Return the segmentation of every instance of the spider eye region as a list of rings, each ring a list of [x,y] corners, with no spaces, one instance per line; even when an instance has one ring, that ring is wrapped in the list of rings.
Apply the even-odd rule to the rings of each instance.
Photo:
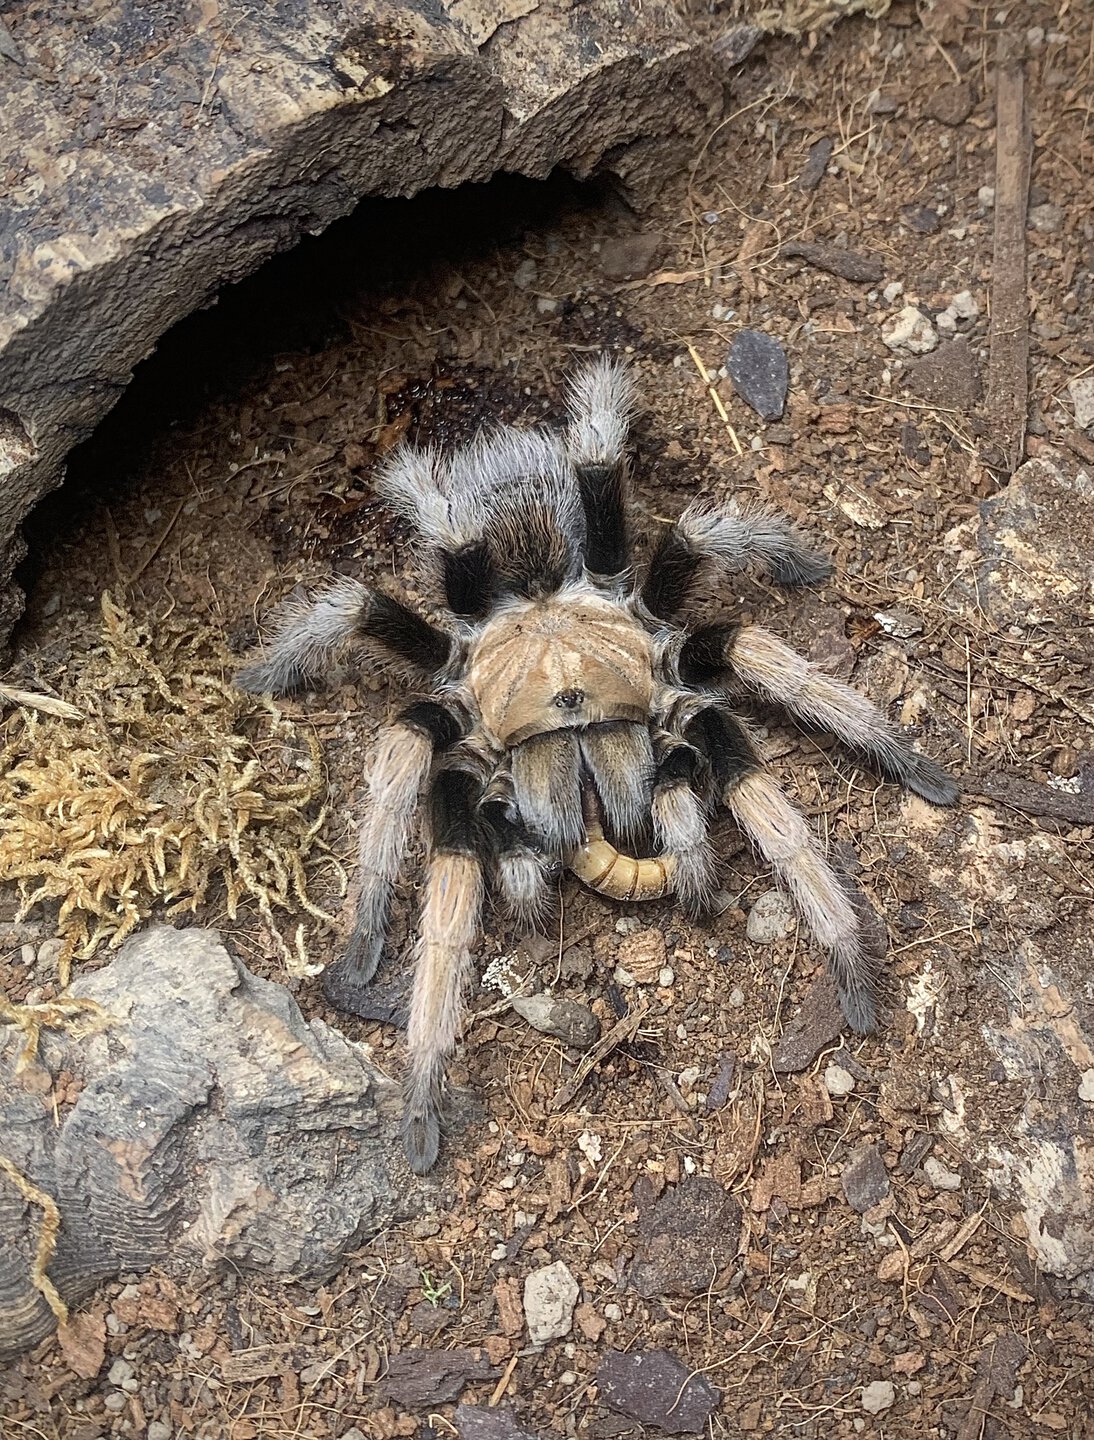
[[[585,691],[578,689],[567,689],[557,693],[554,698],[554,704],[561,709],[568,710],[576,710],[581,708],[586,698]]]
[[[497,616],[484,627],[468,658],[467,683],[478,707],[487,737],[503,750],[538,735],[613,721],[647,722],[653,691],[653,660],[650,636],[623,608],[596,595],[539,602]]]

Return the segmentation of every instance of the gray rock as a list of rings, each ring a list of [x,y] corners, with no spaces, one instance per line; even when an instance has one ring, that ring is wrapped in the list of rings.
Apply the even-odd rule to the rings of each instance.
[[[949,1170],[934,1156],[930,1156],[923,1162],[923,1171],[929,1182],[937,1189],[941,1191],[955,1191],[961,1188],[961,1178],[959,1174]]]
[[[877,1380],[864,1387],[862,1397],[862,1407],[868,1414],[875,1415],[891,1407],[895,1400],[895,1388],[893,1382],[886,1380]]]
[[[788,899],[781,891],[773,889],[760,895],[750,910],[746,926],[747,939],[758,944],[771,944],[790,935],[796,927],[796,917]]]
[[[580,1294],[580,1287],[565,1263],[559,1261],[532,1272],[525,1280],[523,1295],[524,1313],[530,1339],[534,1345],[542,1345],[554,1340],[563,1338],[570,1333],[574,1309]]]
[[[1065,217],[1062,208],[1054,203],[1047,202],[1030,207],[1028,216],[1029,224],[1038,233],[1053,234],[1060,232],[1064,226]]]
[[[206,1264],[260,1270],[265,1277],[329,1275],[347,1248],[369,1232],[424,1207],[424,1192],[408,1184],[398,1156],[398,1087],[375,1071],[363,1051],[317,1019],[308,1024],[284,987],[256,977],[228,953],[214,931],[156,926],[129,941],[111,963],[72,984],[72,997],[97,1001],[108,1017],[104,1029],[82,1037],[59,1030],[44,1034],[35,1063],[19,1066],[24,1037],[10,1027],[0,1032],[0,1128],[8,1155],[26,1176],[57,1199],[63,1225],[50,1271],[63,1296],[79,1298],[103,1278],[156,1266],[185,1275]],[[54,1316],[29,1280],[38,1232],[37,1220],[8,1188],[0,1191],[0,1355],[18,1353],[55,1328]],[[61,1070],[82,1076],[82,1090],[57,1123],[48,1096]],[[104,1125],[113,1143],[103,1146]]]
[[[726,362],[726,367],[737,394],[766,420],[779,420],[784,413],[789,381],[789,369],[786,355],[778,341],[759,331],[743,329],[735,337]]]
[[[890,1190],[890,1181],[878,1147],[872,1144],[857,1147],[844,1167],[841,1178],[844,1193],[848,1202],[857,1213],[863,1214],[886,1198]]]
[[[844,1098],[854,1090],[855,1084],[855,1078],[842,1066],[831,1064],[825,1068],[824,1077],[824,1085],[829,1095],[833,1098]]]
[[[151,1420],[148,1425],[146,1440],[171,1440],[173,1433],[172,1426],[160,1420]],[[345,1436],[341,1437],[341,1440],[348,1440],[351,1432],[347,1432]],[[362,1435],[361,1440],[365,1440]]]
[[[538,1031],[556,1036],[572,1047],[586,1050],[598,1040],[600,1032],[600,1025],[595,1015],[588,1006],[567,998],[542,995],[513,997],[512,1009]]]
[[[650,274],[663,243],[663,236],[654,232],[644,232],[613,238],[604,242],[600,252],[600,264],[603,272],[609,279],[624,280],[642,278]]]
[[[1070,381],[1067,388],[1073,405],[1075,422],[1078,428],[1087,429],[1094,425],[1094,375],[1088,375]]]
[[[970,85],[964,81],[956,81],[936,88],[927,101],[926,112],[931,118],[949,126],[961,125],[970,115],[975,102],[975,95]]]
[[[455,1408],[454,1421],[461,1440],[538,1440],[537,1436],[517,1423],[509,1410],[503,1407],[490,1408],[485,1406],[460,1405]]]
[[[903,351],[917,355],[923,355],[933,350],[938,345],[938,334],[929,318],[915,306],[907,305],[882,330],[883,343],[892,351]]]
[[[669,1434],[702,1434],[721,1400],[721,1393],[704,1376],[694,1375],[689,1367],[665,1350],[635,1351],[624,1353],[610,1351],[601,1362],[597,1374],[599,1398],[611,1408],[645,1425],[655,1426]]]
[[[909,363],[899,382],[920,398],[943,407],[969,411],[979,400],[982,393],[982,380],[979,363],[969,342],[962,336],[941,345],[932,353]]]

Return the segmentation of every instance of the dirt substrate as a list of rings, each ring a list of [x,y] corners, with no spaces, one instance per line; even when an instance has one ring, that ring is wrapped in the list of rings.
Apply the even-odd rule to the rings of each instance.
[[[1089,942],[1092,867],[1089,600],[1068,578],[1094,546],[1088,478],[1094,440],[1077,428],[1068,383],[1094,371],[1094,15],[1083,5],[1005,7],[1026,50],[1035,146],[1028,232],[1032,401],[1027,453],[1051,460],[1062,511],[1032,481],[1011,494],[984,460],[995,158],[992,9],[948,1],[847,24],[813,51],[768,42],[728,78],[729,118],[640,217],[613,198],[501,183],[480,193],[373,207],[227,297],[171,338],[38,518],[28,615],[8,681],[65,696],[99,638],[104,590],[144,624],[170,612],[215,628],[241,653],[256,637],[256,619],[296,584],[335,570],[425,593],[403,532],[371,497],[377,456],[403,435],[448,443],[488,419],[536,419],[558,413],[561,379],[574,359],[605,347],[633,359],[646,408],[638,425],[637,499],[646,520],[672,515],[693,495],[762,495],[824,541],[838,574],[815,594],[744,580],[720,604],[759,618],[921,731],[925,748],[965,776],[967,795],[953,813],[933,811],[861,771],[833,746],[758,711],[773,769],[859,879],[889,931],[896,1008],[891,1028],[864,1043],[832,1034],[815,949],[801,929],[754,943],[745,935],[754,900],[772,888],[727,823],[717,831],[730,907],[707,927],[689,925],[667,905],[624,913],[566,883],[548,941],[523,941],[488,917],[480,970],[589,1003],[607,1031],[624,1012],[646,1007],[636,1035],[605,1060],[570,1102],[553,1107],[578,1055],[529,1028],[501,1003],[502,991],[478,985],[454,1069],[458,1115],[436,1176],[436,1213],[371,1241],[325,1285],[284,1287],[247,1275],[150,1276],[104,1290],[61,1344],[48,1342],[0,1378],[0,1430],[6,1438],[591,1435],[701,1433],[976,1437],[1094,1435],[1094,1262],[1088,1215],[1094,992]],[[321,838],[348,867],[353,810],[375,727],[401,692],[381,677],[357,679],[285,707],[323,749],[331,803]],[[740,327],[778,339],[791,365],[784,418],[765,425],[718,373]],[[6,928],[0,981],[14,1000],[56,985],[54,915]],[[530,1341],[525,1281],[561,1261],[580,1290],[557,1339]],[[315,978],[290,978],[303,1010],[372,1045],[379,1064],[395,1073],[402,1032],[326,1008]],[[287,975],[253,908],[232,924],[213,887],[197,918],[218,926],[259,974]],[[927,358],[885,345],[894,318],[916,304],[942,342]],[[779,248],[820,243],[875,261],[869,280],[849,280]],[[381,984],[402,987],[414,916],[409,875]],[[994,608],[972,591],[974,572],[987,561],[1027,585]],[[299,917],[313,965],[338,954],[340,936],[310,917],[277,916],[290,939]],[[337,910],[337,866],[311,872],[313,899]],[[665,1349],[637,1380],[615,1353]]]

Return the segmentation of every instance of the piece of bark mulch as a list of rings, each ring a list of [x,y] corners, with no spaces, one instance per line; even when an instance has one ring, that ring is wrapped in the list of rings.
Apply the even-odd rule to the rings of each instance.
[[[844,1193],[850,1206],[859,1214],[863,1214],[886,1198],[890,1189],[888,1173],[876,1144],[868,1144],[856,1148],[845,1165],[841,1177]]]
[[[695,1374],[665,1349],[625,1353],[610,1351],[601,1362],[597,1375],[599,1398],[610,1407],[644,1425],[656,1426],[669,1434],[702,1434],[721,1399],[721,1393],[703,1376]]]
[[[825,173],[833,152],[834,146],[832,139],[827,136],[816,141],[810,146],[806,162],[796,182],[798,190],[803,193],[809,193],[816,189]]]
[[[965,123],[975,106],[975,95],[970,85],[964,81],[957,81],[937,87],[926,103],[926,112],[929,117],[949,126],[955,126]]]
[[[967,786],[988,798],[999,801],[1032,816],[1062,820],[1074,826],[1088,826],[1094,824],[1094,793],[1073,793],[1035,782],[1026,781],[1006,774],[995,774],[968,780]]]
[[[773,1070],[778,1074],[799,1073],[808,1067],[824,1047],[830,1044],[842,1033],[845,1022],[839,1004],[836,988],[829,976],[824,975],[812,985],[805,998],[799,1014],[790,1021],[780,1038],[772,1056]]]
[[[498,1373],[479,1350],[414,1348],[390,1356],[387,1375],[378,1383],[395,1402],[411,1410],[454,1402],[470,1382],[493,1378]]]
[[[658,1199],[643,1205],[640,1200],[636,1257],[629,1274],[629,1285],[645,1298],[700,1295],[708,1289],[717,1272],[732,1262],[739,1240],[742,1216],[739,1204],[716,1180],[696,1175],[667,1188]]]
[[[784,258],[800,258],[813,267],[856,283],[876,283],[885,276],[885,266],[881,260],[842,247],[820,243],[790,242],[781,247],[780,255]]]

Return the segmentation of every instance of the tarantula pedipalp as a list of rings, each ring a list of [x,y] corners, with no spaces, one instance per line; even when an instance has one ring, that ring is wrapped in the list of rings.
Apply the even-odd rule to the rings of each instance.
[[[863,936],[853,887],[831,869],[808,825],[764,768],[730,700],[750,696],[777,703],[805,723],[833,733],[878,770],[937,804],[953,803],[958,787],[935,762],[916,751],[867,699],[807,661],[763,628],[715,621],[688,625],[686,616],[719,576],[759,561],[779,584],[816,583],[831,569],[784,517],[759,509],[692,504],[662,533],[639,579],[632,564],[626,440],[634,400],[628,371],[604,358],[579,370],[571,384],[566,432],[501,428],[450,454],[404,446],[383,465],[379,490],[411,523],[438,563],[448,619],[435,625],[389,595],[344,578],[286,611],[264,655],[238,677],[247,690],[283,694],[313,682],[352,641],[398,660],[431,691],[382,731],[373,757],[359,836],[358,899],[348,951],[323,977],[331,1002],[350,1011],[379,963],[394,885],[405,859],[421,797],[428,790],[429,848],[409,1021],[404,1140],[412,1168],[424,1173],[438,1158],[445,1063],[455,1044],[487,886],[524,923],[535,924],[549,909],[550,880],[564,866],[605,896],[639,900],[674,893],[693,915],[708,909],[719,885],[708,821],[720,803],[790,891],[828,959],[848,1022],[861,1033],[877,1025],[878,955]]]

